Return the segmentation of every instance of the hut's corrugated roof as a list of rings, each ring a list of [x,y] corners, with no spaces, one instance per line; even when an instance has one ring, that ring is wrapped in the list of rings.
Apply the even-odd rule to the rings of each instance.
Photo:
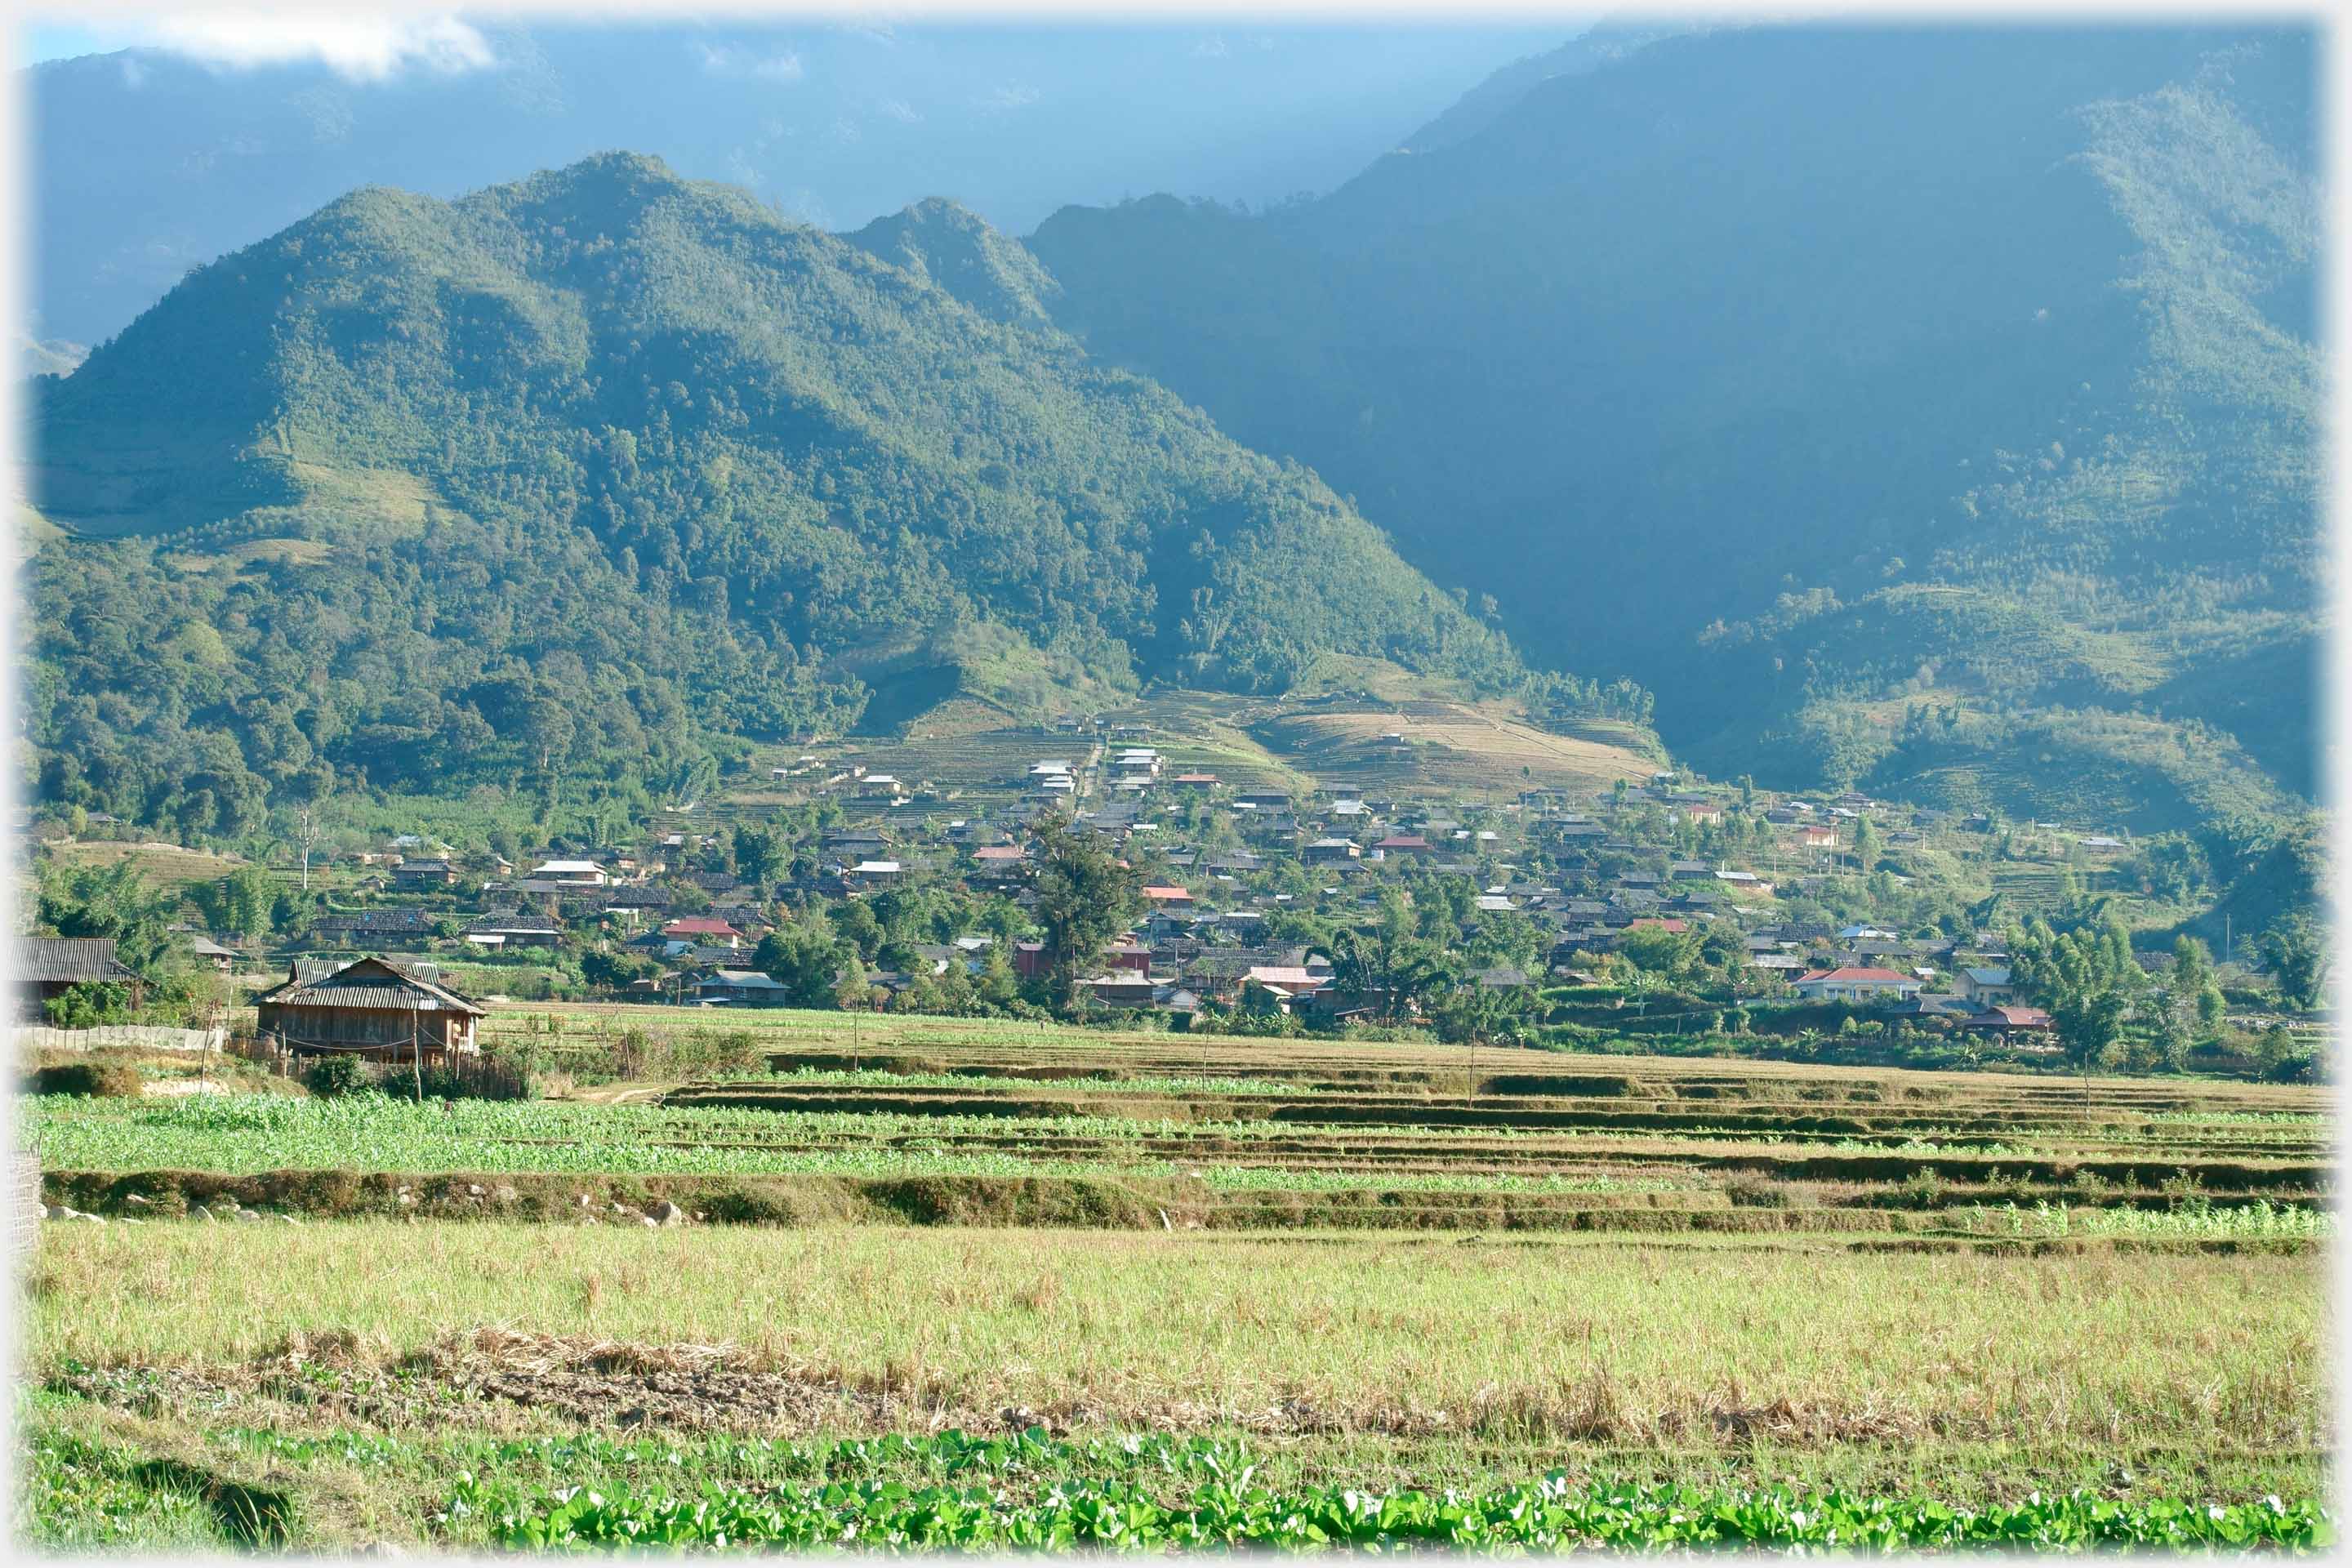
[[[115,938],[59,938],[23,937],[17,941],[16,974],[20,984],[74,984],[129,979],[130,972],[117,961]]]
[[[325,975],[299,973],[256,998],[257,1005],[430,1012],[455,1011],[486,1016],[484,1009],[455,991],[404,972],[381,957],[358,959]]]

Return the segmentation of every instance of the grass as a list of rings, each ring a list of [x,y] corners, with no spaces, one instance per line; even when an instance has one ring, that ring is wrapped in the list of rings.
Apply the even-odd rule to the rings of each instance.
[[[1253,1424],[1369,1432],[1708,1447],[1769,1426],[1781,1441],[2140,1445],[2232,1452],[2315,1449],[2328,1438],[2323,1260],[2137,1253],[2051,1258],[1586,1246],[1566,1255],[1547,1245],[1044,1232],[677,1230],[421,1226],[360,1222],[299,1226],[71,1226],[45,1231],[25,1343],[31,1366],[241,1363],[282,1351],[289,1335],[346,1334],[394,1353],[487,1323],[616,1342],[739,1345],[749,1362],[837,1392],[895,1386],[916,1407],[1037,1410],[1061,1424],[1203,1427]]]
[[[880,1068],[849,1069],[801,1067],[781,1073],[720,1075],[717,1081],[740,1080],[781,1087],[855,1087],[900,1089],[950,1089],[969,1090],[981,1086],[971,1074],[950,1072],[898,1072]],[[1318,1092],[1315,1087],[1275,1079],[1171,1074],[1143,1074],[1114,1079],[1120,1091],[1174,1096],[1206,1094],[1297,1095]]]
[[[135,1449],[26,1422],[27,1412],[20,1408],[15,1535],[53,1551],[134,1550],[144,1552],[215,1552],[235,1543],[197,1489],[148,1470],[149,1461]]]

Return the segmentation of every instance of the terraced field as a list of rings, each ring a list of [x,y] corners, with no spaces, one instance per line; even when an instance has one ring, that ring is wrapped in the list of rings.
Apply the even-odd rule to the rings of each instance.
[[[599,1091],[597,1100],[415,1107],[386,1100],[38,1101],[27,1112],[55,1195],[77,1207],[170,1199],[152,1173],[238,1178],[251,1201],[299,1205],[325,1172],[350,1175],[325,1209],[478,1213],[481,1205],[401,1197],[399,1180],[499,1174],[517,1213],[577,1214],[577,1178],[619,1178],[631,1194],[751,1220],[853,1214],[921,1219],[1228,1229],[1275,1226],[1784,1233],[1941,1239],[2084,1233],[2070,1211],[2203,1215],[2164,1234],[2301,1242],[2325,1230],[2331,1131],[2321,1090],[2280,1086],[1885,1071],[1455,1049],[924,1024],[875,1043],[841,1039],[839,1015],[781,1016],[753,1037],[765,1047],[766,1071]],[[527,1015],[559,1041],[565,1014]]]
[[[622,1026],[713,1035],[746,1069],[513,1103],[238,1096],[23,1102],[49,1204],[108,1221],[42,1226],[26,1335],[36,1534],[53,1543],[559,1545],[737,1542],[962,1544],[1727,1542],[1916,1544],[1986,1540],[2323,1545],[2335,1525],[2318,1503],[2332,1431],[2324,1280],[2335,1237],[2333,1122],[2322,1090],[2200,1081],[1955,1074],[1040,1028],[993,1022],[555,1008],[500,1010],[490,1032],[560,1056]],[[978,1489],[953,1479],[973,1451],[958,1434],[1019,1450]],[[1209,1449],[1250,1473],[1195,1474]]]

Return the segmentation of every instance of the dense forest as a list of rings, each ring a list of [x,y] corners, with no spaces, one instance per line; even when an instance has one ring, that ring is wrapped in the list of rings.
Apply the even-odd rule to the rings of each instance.
[[[1095,365],[1034,308],[1043,279],[1026,255],[961,211],[935,203],[848,241],[782,219],[741,192],[679,181],[655,161],[614,154],[449,205],[381,188],[358,192],[270,240],[203,268],[68,379],[36,382],[37,508],[58,525],[33,558],[33,731],[43,797],[193,832],[235,831],[266,805],[359,773],[379,787],[450,793],[481,782],[651,790],[723,741],[842,728],[865,710],[872,650],[940,660],[938,689],[953,691],[963,649],[1022,657],[1120,690],[1152,676],[1204,687],[1277,691],[1325,654],[1363,656],[1496,690],[1532,681],[1500,633],[1400,561],[1379,531],[1303,468],[1250,453],[1150,381]]]
[[[1256,448],[1305,460],[1393,531],[1402,552],[1444,582],[1496,597],[1502,624],[1535,658],[1621,666],[1658,693],[1664,737],[1702,766],[1799,785],[1817,779],[1897,787],[1906,702],[1966,709],[1954,745],[2063,709],[2204,726],[2220,749],[2180,731],[2188,772],[2104,758],[2119,783],[2194,795],[2199,773],[2254,762],[2278,789],[2311,795],[2321,363],[2315,318],[2319,211],[2312,36],[2294,30],[1732,27],[1607,29],[1505,72],[1333,195],[1255,214],[1161,197],[1056,214],[1028,242],[1056,282],[1046,307],[1094,352],[1157,377]]]

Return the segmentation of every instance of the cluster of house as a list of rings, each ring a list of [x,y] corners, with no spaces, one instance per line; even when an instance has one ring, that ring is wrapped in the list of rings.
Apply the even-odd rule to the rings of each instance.
[[[2019,1003],[2010,967],[1986,960],[1942,975],[1931,968],[1905,972],[1874,964],[1847,963],[1807,970],[1791,983],[1792,991],[1807,1000],[1846,1003],[1879,1008],[1895,1018],[1938,1019],[1966,1032],[2024,1037],[2048,1036],[2053,1024],[2046,1010]]]
[[[1754,801],[1769,835],[1736,835],[1737,860],[1676,858],[1665,845],[1713,843],[1738,797],[1665,773],[1600,792],[1533,787],[1460,821],[1444,808],[1332,780],[1308,791],[1238,786],[1118,733],[1010,765],[995,789],[949,794],[864,766],[803,755],[771,774],[843,805],[841,818],[772,888],[827,899],[860,898],[910,881],[953,880],[1027,903],[1024,823],[1053,812],[1155,869],[1145,914],[1085,984],[1107,1005],[1183,1012],[1252,997],[1285,1010],[1336,1016],[1383,1010],[1384,998],[1341,994],[1325,956],[1269,942],[1271,916],[1295,904],[1345,921],[1377,905],[1382,868],[1401,861],[1475,879],[1480,912],[1521,914],[1536,926],[1543,973],[1577,977],[1641,931],[1735,931],[1757,991],[1882,1007],[1970,1028],[2038,1034],[2050,1020],[2010,994],[1996,940],[1922,941],[1862,926],[1835,931],[1788,918],[1783,897],[1819,889],[1867,817],[1894,848],[1938,834],[1990,828],[1990,817],[1923,809],[1901,819],[1862,794]],[[745,1005],[781,1001],[783,991],[751,958],[781,914],[767,894],[700,864],[710,836],[683,829],[651,837],[643,849],[563,850],[519,866],[496,857],[463,864],[412,836],[363,860],[393,901],[316,915],[304,937],[310,949],[366,953],[415,973],[417,951],[451,939],[487,952],[558,948],[576,928],[624,929],[627,951],[656,961],[661,974],[629,988],[642,998]],[[979,934],[918,950],[910,970],[875,977],[887,990],[988,963],[992,938]],[[1197,842],[1182,837],[1198,816],[1167,805],[1205,798],[1219,806],[1217,832]],[[1013,943],[1009,959],[1024,973],[1041,963],[1035,944]],[[1502,969],[1479,977],[1490,985],[1528,985],[1535,977]]]

